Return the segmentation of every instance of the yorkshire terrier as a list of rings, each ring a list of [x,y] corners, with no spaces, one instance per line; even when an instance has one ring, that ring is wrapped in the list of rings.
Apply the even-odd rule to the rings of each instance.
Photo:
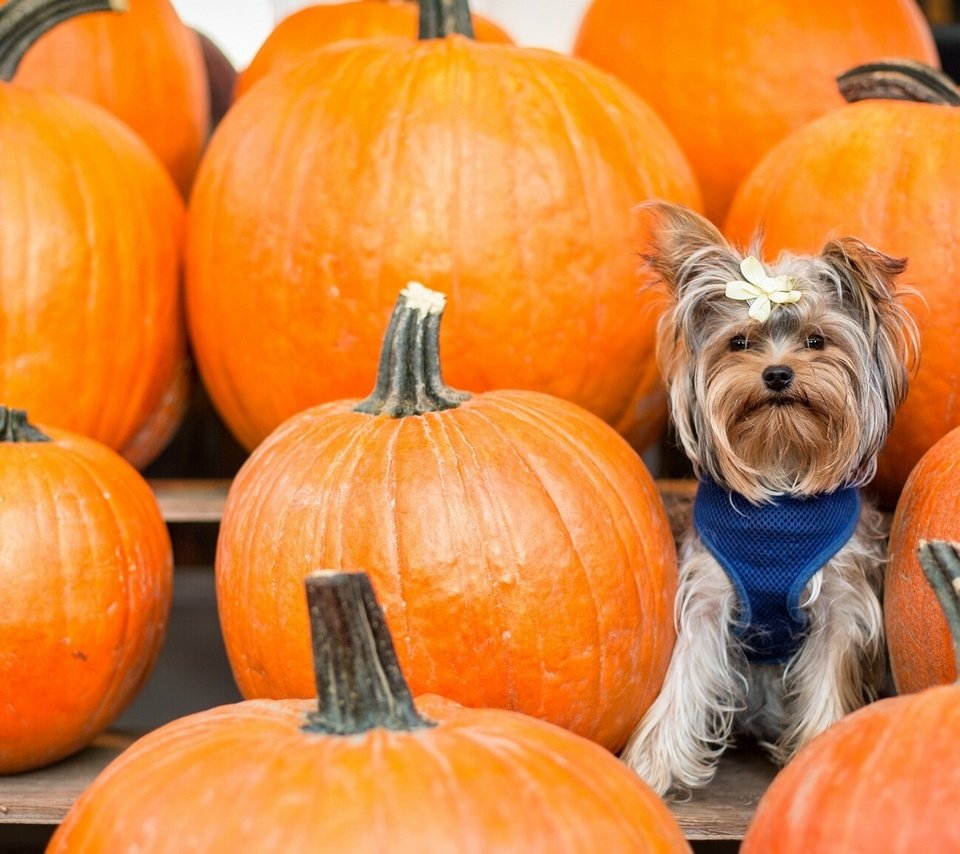
[[[880,591],[886,536],[881,515],[858,490],[871,479],[917,353],[917,329],[895,281],[906,265],[849,236],[827,242],[818,256],[782,255],[773,265],[758,261],[758,245],[744,257],[706,219],[680,206],[654,201],[643,207],[651,225],[646,265],[666,287],[671,300],[657,327],[657,359],[666,384],[675,432],[699,479],[692,524],[681,547],[679,588],[675,612],[677,640],[662,690],[628,742],[621,758],[660,793],[683,793],[709,782],[735,731],[757,739],[780,764],[841,717],[876,697],[884,681],[885,659]]]

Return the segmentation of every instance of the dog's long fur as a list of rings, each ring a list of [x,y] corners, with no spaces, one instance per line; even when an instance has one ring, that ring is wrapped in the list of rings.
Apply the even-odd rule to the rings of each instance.
[[[802,497],[867,483],[875,472],[876,458],[906,392],[909,373],[918,350],[916,328],[895,282],[906,262],[886,256],[853,237],[829,241],[818,256],[783,255],[766,271],[793,277],[803,296],[794,304],[776,305],[764,324],[748,318],[746,303],[725,296],[726,282],[741,279],[741,255],[707,220],[680,206],[658,202],[644,206],[651,239],[644,256],[648,266],[667,287],[671,302],[658,327],[658,360],[668,389],[671,414],[679,441],[697,472],[759,504],[784,496]],[[621,757],[660,793],[679,792],[710,782],[717,760],[737,729],[758,738],[781,763],[836,720],[875,697],[885,669],[880,589],[885,538],[880,515],[865,501],[855,535],[810,581],[800,600],[808,623],[802,646],[786,664],[750,664],[734,629],[739,605],[730,579],[691,528],[681,550],[680,583],[676,609],[677,642],[661,692],[631,738]],[[789,366],[794,375],[788,390],[773,393],[760,376],[771,365]],[[737,335],[748,341],[746,350],[732,347]]]

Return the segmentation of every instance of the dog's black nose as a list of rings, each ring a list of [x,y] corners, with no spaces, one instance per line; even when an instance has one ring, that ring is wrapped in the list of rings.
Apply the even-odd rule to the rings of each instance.
[[[762,378],[767,388],[776,392],[781,392],[788,388],[794,379],[794,371],[789,367],[785,365],[774,365],[768,367],[763,371]]]

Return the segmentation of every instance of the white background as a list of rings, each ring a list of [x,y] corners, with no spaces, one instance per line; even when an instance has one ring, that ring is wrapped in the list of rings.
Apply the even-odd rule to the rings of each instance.
[[[302,0],[173,0],[173,4],[185,22],[211,36],[239,69],[245,67],[279,18],[290,11],[308,4]],[[504,27],[518,43],[552,48],[569,53],[578,26],[589,0],[473,0],[471,7],[474,12],[485,15]],[[313,2],[336,2],[336,0],[313,0]]]

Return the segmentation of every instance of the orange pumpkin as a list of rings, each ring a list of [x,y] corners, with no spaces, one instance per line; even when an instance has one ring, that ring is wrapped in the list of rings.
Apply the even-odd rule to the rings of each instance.
[[[187,275],[188,318],[201,375],[223,419],[246,447],[252,448],[282,421],[310,405],[365,394],[398,283],[415,278],[454,297],[447,325],[449,375],[455,384],[480,391],[498,387],[529,388],[572,400],[605,419],[641,448],[658,436],[665,421],[665,399],[653,358],[654,295],[639,286],[631,210],[641,200],[657,195],[699,207],[698,193],[686,162],[658,117],[624,85],[588,65],[551,52],[478,42],[454,34],[415,42],[403,39],[337,43],[317,52],[292,72],[272,74],[233,107],[210,143],[190,203]]]
[[[885,626],[894,680],[899,693],[916,692],[935,685],[950,683],[958,678],[957,664],[948,626],[933,591],[925,579],[916,553],[921,540],[931,539],[960,541],[960,428],[956,428],[936,443],[922,458],[909,477],[897,507],[891,529],[889,562],[886,571],[884,599]]]
[[[317,701],[249,701],[191,715],[149,734],[114,761],[78,800],[53,838],[47,853],[144,850],[159,854],[187,849],[206,852],[293,851],[394,852],[401,854],[462,851],[530,852],[539,851],[592,854],[597,851],[690,852],[679,827],[663,803],[632,772],[599,747],[566,731],[518,714],[498,710],[468,709],[436,696],[420,698],[415,707],[366,575],[320,572],[306,580],[313,627]]]
[[[24,412],[0,407],[0,585],[5,592],[0,624],[0,774],[15,773],[51,763],[85,746],[114,720],[137,693],[153,667],[163,640],[172,592],[172,552],[167,530],[152,492],[137,472],[113,452],[93,440],[61,431],[37,429],[27,422]]]
[[[235,91],[236,98],[242,95],[266,74],[295,67],[314,51],[323,46],[342,40],[402,36],[412,38],[417,36],[419,8],[418,3],[407,0],[351,0],[347,2],[308,6],[283,19],[270,34],[245,70],[238,76]],[[512,41],[508,34],[495,24],[479,16],[473,16],[474,30],[478,41],[508,43]]]
[[[51,88],[93,101],[115,114],[140,135],[168,169],[184,196],[188,191],[208,133],[209,111],[206,73],[198,36],[183,24],[169,0],[125,0],[126,11],[121,15],[93,14],[68,22],[41,38],[23,60],[15,78],[19,84],[32,88]]]
[[[179,290],[183,205],[168,175],[147,146],[119,121],[98,107],[61,94],[29,90],[18,83],[5,82],[0,71],[0,189],[4,222],[0,234],[0,399],[16,401],[46,423],[90,435],[143,466],[159,453],[173,434],[185,409],[188,379],[185,350],[185,333]],[[16,0],[0,8],[0,66],[9,79],[38,30],[61,19],[44,11],[58,6],[49,0]],[[62,3],[67,15],[90,4]],[[16,20],[26,21],[26,31],[14,28]]]
[[[851,233],[891,255],[908,258],[904,282],[915,287],[922,297],[912,307],[920,328],[921,350],[920,365],[879,462],[875,484],[884,505],[892,510],[910,470],[936,441],[960,423],[960,397],[954,392],[960,380],[960,360],[956,359],[955,336],[960,324],[960,241],[960,175],[953,164],[960,135],[960,109],[945,102],[951,97],[960,106],[960,94],[948,79],[934,71],[910,64],[871,66],[845,76],[843,84],[851,99],[863,98],[812,123],[788,137],[759,164],[738,191],[724,229],[728,237],[741,242],[762,225],[767,252],[813,250],[835,233]],[[899,99],[903,97],[935,99],[939,104]]]
[[[656,487],[636,453],[608,425],[573,404],[535,392],[503,391],[470,396],[445,386],[440,377],[437,340],[443,296],[412,285],[401,296],[385,340],[377,388],[366,401],[343,400],[311,408],[287,421],[257,448],[235,478],[226,503],[216,554],[217,600],[227,651],[241,693],[250,697],[309,697],[313,688],[306,622],[298,607],[304,578],[313,567],[368,568],[398,642],[401,661],[416,693],[436,692],[470,706],[493,706],[526,712],[570,729],[615,750],[621,746],[659,690],[674,642],[672,612],[676,586],[676,558],[669,525]]]
[[[721,0],[675,0],[671,2],[639,2],[635,0],[593,0],[582,22],[573,53],[623,78],[656,109],[679,141],[702,184],[707,216],[719,225],[738,185],[765,153],[790,132],[843,104],[834,87],[834,77],[854,65],[887,56],[910,57],[934,64],[939,60],[930,30],[915,0],[850,0],[839,4],[830,0],[739,0],[735,6]]]
[[[779,773],[761,799],[740,849],[743,854],[876,854],[913,854],[917,852],[954,852],[960,850],[960,823],[956,820],[960,804],[960,685],[955,683],[908,695],[881,700],[850,714],[811,742]],[[937,590],[952,626],[954,643],[960,643],[960,556],[954,547],[939,543],[927,546],[924,569],[935,573]]]

